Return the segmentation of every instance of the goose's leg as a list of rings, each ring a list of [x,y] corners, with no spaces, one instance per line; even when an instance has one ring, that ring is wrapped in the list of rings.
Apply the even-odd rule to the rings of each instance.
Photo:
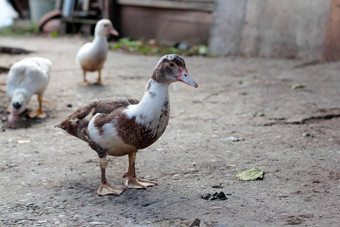
[[[42,107],[43,97],[41,94],[38,94],[38,101],[39,105],[38,109],[34,111],[29,113],[29,117],[32,118],[38,118],[42,119],[47,117],[47,115],[42,111]]]
[[[103,81],[102,83],[101,74],[101,70],[102,69],[98,70],[98,78],[96,84],[100,85],[104,85]]]
[[[87,71],[83,70],[83,85],[86,85],[84,86],[88,85],[88,82],[86,78],[86,72]]]
[[[149,186],[153,186],[158,184],[157,182],[140,179],[136,177],[135,170],[135,166],[136,152],[134,152],[129,154],[129,165],[128,172],[122,177],[126,178],[125,181],[125,186],[129,188],[141,189]]]
[[[99,162],[101,173],[101,183],[97,191],[97,194],[102,196],[107,195],[119,195],[127,188],[124,188],[112,185],[107,182],[105,171],[107,166],[107,160],[105,155],[104,157],[100,158]]]

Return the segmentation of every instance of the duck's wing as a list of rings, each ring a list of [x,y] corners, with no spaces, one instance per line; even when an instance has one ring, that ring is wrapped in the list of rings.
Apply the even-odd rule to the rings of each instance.
[[[68,132],[68,133],[85,141],[88,142],[88,125],[90,121],[95,115],[99,113],[107,115],[107,114],[111,114],[120,109],[125,108],[130,105],[136,104],[140,101],[133,99],[124,99],[120,100],[105,100],[97,101],[90,103],[90,104],[79,109],[72,114],[65,120],[56,126],[63,129]]]
[[[40,57],[33,57],[29,59],[36,64],[40,69],[40,70],[43,74],[48,80],[50,79],[50,75],[52,66],[52,62],[49,59]]]
[[[10,100],[12,99],[14,92],[15,89],[19,87],[22,84],[26,77],[25,71],[26,67],[16,63],[11,68],[8,75],[7,84],[7,94]]]
[[[92,45],[93,44],[89,42],[87,43],[86,43],[82,46],[81,46],[76,55],[76,62],[81,65],[82,65],[82,62],[86,60],[86,56],[87,57],[90,50],[91,50]]]
[[[138,100],[134,99],[119,99],[117,100],[104,100],[100,101],[94,110],[94,115],[98,113],[107,114],[109,114],[120,108],[125,108],[130,105],[138,104],[139,102]]]

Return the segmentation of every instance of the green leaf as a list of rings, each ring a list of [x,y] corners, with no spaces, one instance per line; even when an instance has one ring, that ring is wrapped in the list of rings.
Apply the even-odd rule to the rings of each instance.
[[[130,39],[128,38],[121,38],[121,40],[120,38],[118,42],[121,44],[123,44],[127,45],[130,41]]]
[[[290,87],[294,90],[299,88],[303,88],[307,86],[306,85],[301,83],[293,85]]]
[[[263,179],[264,171],[257,169],[259,168],[254,167],[252,168],[244,171],[237,174],[236,177],[237,178],[240,180],[247,181],[261,179]]]
[[[208,53],[208,49],[207,46],[201,45],[198,47],[198,54],[201,55],[206,55]]]
[[[174,47],[170,47],[168,51],[169,53],[174,54],[181,54],[181,51],[178,49]]]
[[[149,41],[147,42],[143,40],[132,40],[129,38],[122,38],[118,40],[118,42],[114,45],[110,46],[110,48],[116,50],[121,49],[128,52],[143,54],[148,55],[163,55],[173,53],[171,54],[176,54],[190,56],[202,55],[203,56],[208,56],[208,47],[204,45],[195,45],[191,47],[188,49],[184,50],[176,48],[177,47],[160,45],[155,41]]]
[[[121,44],[120,43],[116,43],[115,46],[114,44],[112,48],[115,50],[119,49],[120,47],[121,49]]]
[[[59,31],[55,30],[57,31],[54,31],[50,33],[51,37],[58,37],[59,35]]]
[[[148,47],[146,46],[140,46],[139,51],[139,52],[143,54],[147,54],[151,53],[152,50]]]

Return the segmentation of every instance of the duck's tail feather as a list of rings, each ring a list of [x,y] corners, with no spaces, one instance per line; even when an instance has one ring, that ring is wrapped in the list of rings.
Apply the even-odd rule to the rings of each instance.
[[[94,110],[97,105],[97,101],[79,109],[71,115],[65,120],[59,124],[54,126],[60,128],[66,131],[70,134],[87,142],[89,141],[88,128],[89,121],[92,119]]]

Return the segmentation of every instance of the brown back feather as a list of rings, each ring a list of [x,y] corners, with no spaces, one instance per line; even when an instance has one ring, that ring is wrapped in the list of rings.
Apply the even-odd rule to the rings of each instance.
[[[138,104],[139,101],[134,99],[129,99],[125,100],[107,100],[97,101],[93,102],[86,106],[82,107],[77,110],[62,122],[56,126],[66,131],[70,134],[87,142],[89,142],[88,131],[88,126],[89,122],[92,118],[94,116],[98,113],[109,114],[114,112],[119,109],[125,109],[128,105],[133,104]]]

